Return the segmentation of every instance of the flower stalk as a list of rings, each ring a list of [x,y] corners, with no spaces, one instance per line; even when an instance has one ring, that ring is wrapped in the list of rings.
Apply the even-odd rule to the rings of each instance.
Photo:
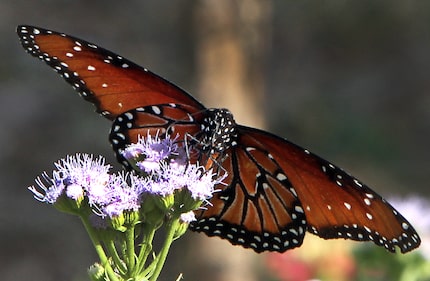
[[[166,238],[160,253],[159,252],[158,260],[156,264],[155,268],[149,281],[156,281],[160,274],[165,262],[169,250],[172,243],[174,239],[175,233],[179,225],[179,217],[172,219],[167,225],[167,231]]]

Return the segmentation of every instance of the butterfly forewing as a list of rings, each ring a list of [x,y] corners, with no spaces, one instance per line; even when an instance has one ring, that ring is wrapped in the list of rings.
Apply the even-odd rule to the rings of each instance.
[[[134,108],[166,103],[181,103],[201,109],[205,108],[191,96],[179,88],[155,74],[116,54],[89,42],[65,34],[29,26],[19,26],[17,30],[23,46],[30,54],[44,61],[58,73],[87,100],[95,104],[97,111],[112,120],[121,114]]]

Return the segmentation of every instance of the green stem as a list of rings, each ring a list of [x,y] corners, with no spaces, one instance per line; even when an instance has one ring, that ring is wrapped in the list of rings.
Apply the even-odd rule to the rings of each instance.
[[[115,265],[119,272],[123,275],[127,272],[127,269],[119,255],[115,246],[115,244],[114,240],[108,240],[110,241],[105,241],[105,243],[107,250],[109,254],[112,258]]]
[[[137,271],[135,271],[141,273],[143,270],[147,259],[152,250],[152,244],[153,240],[156,230],[156,228],[149,225],[144,224],[143,227],[143,239],[141,247],[138,258],[138,263],[136,267]]]
[[[154,269],[156,266],[159,260],[159,256],[155,256],[153,260],[138,276],[139,279],[145,277],[149,280],[153,274],[154,273]]]
[[[97,236],[97,234],[94,230],[89,221],[87,216],[83,215],[81,217],[80,215],[81,221],[82,221],[87,232],[88,233],[97,253],[100,259],[101,264],[104,268],[106,272],[109,277],[109,281],[119,281],[111,266],[105,253],[101,243]]]
[[[174,236],[177,229],[179,225],[179,217],[174,216],[167,224],[167,231],[166,238],[162,247],[161,251],[157,257],[158,261],[151,277],[149,281],[156,281],[160,274],[165,262],[171,245],[174,239]]]
[[[135,269],[136,260],[135,251],[135,226],[128,226],[126,232],[125,231],[126,239],[126,262],[128,270],[129,276],[130,278],[133,273],[134,273]]]

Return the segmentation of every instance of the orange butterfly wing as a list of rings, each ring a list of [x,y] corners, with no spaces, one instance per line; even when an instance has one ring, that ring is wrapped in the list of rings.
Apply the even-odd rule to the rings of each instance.
[[[261,243],[246,244],[258,252],[267,250],[284,251],[300,245],[304,235],[303,228],[325,239],[342,238],[363,241],[371,241],[393,252],[398,245],[403,253],[420,246],[420,238],[409,222],[378,194],[336,166],[298,146],[281,138],[266,132],[248,127],[238,126],[239,134],[238,145],[227,151],[228,157],[221,165],[229,174],[225,181],[227,185],[210,201],[214,206],[202,212],[194,229],[210,234],[217,230],[226,230],[223,236],[235,244],[241,244],[237,236],[232,235],[228,228],[232,226],[243,229]],[[280,245],[272,237],[283,238],[287,245]],[[286,236],[280,234],[285,232]]]
[[[175,103],[185,104],[193,107],[197,110],[206,109],[197,100],[178,87],[146,69],[112,52],[81,39],[71,36],[37,27],[25,26],[18,26],[17,31],[24,49],[31,55],[44,61],[63,77],[81,96],[95,105],[98,112],[110,120],[115,119],[118,115],[135,108],[156,104]]]

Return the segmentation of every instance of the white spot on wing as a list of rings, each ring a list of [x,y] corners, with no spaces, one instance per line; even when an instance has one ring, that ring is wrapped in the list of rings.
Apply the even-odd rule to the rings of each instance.
[[[283,181],[287,179],[286,175],[282,173],[278,173],[276,176],[276,177],[279,181]]]
[[[157,106],[153,106],[151,107],[154,113],[158,115],[159,114],[161,113],[161,109]]]
[[[124,115],[130,120],[134,119],[133,118],[133,114],[129,112],[124,113]]]

